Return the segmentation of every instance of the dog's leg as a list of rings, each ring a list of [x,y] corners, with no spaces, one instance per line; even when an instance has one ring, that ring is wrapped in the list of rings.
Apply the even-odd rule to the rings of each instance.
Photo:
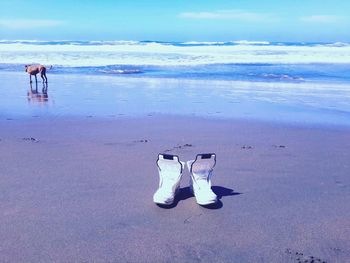
[[[44,83],[44,80],[47,84],[46,70],[47,69],[43,67],[40,71],[41,77],[43,81]]]
[[[47,94],[48,85],[46,81],[46,83],[44,82],[43,81],[43,86],[42,90],[43,94]]]

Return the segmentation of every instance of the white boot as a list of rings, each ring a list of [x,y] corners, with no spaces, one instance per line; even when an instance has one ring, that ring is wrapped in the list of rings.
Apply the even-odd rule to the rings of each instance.
[[[184,164],[179,161],[179,157],[174,155],[163,154],[159,154],[157,162],[159,173],[159,188],[155,193],[153,197],[153,201],[158,204],[165,205],[169,205],[173,203],[175,196],[179,189],[180,185],[180,181],[182,176],[183,168]]]
[[[216,155],[212,153],[213,154],[198,154],[195,160],[189,161],[187,163],[188,169],[191,174],[190,185],[191,190],[192,190],[198,204],[201,205],[207,205],[216,203],[218,199],[217,198],[216,194],[212,191],[211,186],[211,178],[213,169],[216,163]]]

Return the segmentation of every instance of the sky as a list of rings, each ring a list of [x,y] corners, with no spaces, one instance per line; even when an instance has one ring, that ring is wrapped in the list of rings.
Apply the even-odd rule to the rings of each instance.
[[[222,41],[241,40],[264,41],[309,42],[350,42],[350,0],[285,0],[281,1],[271,0],[146,0],[123,1],[114,0],[48,0],[44,1],[32,0],[0,0],[0,39],[65,40],[147,40],[170,41]]]

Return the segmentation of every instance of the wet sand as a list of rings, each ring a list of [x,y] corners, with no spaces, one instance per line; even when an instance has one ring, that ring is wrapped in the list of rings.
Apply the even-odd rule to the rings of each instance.
[[[35,116],[77,116],[84,117],[88,116],[101,117],[119,116],[130,117],[145,117],[149,115],[162,114],[184,116],[191,116],[220,119],[235,119],[272,121],[281,123],[343,125],[350,127],[350,85],[346,83],[310,83],[306,82],[296,83],[280,82],[226,81],[210,79],[206,80],[192,79],[150,78],[142,75],[138,77],[61,74],[48,74],[48,85],[43,85],[40,81],[37,85],[28,83],[29,79],[28,74],[24,72],[4,72],[0,71],[0,76],[2,88],[0,92],[0,118],[10,118],[20,116],[30,117]]]
[[[52,117],[48,118],[35,117],[21,118],[3,116],[0,120],[0,262],[346,262],[350,261],[350,128],[300,126],[263,122],[236,120],[219,120],[199,118],[164,116],[151,116],[139,118]],[[181,192],[174,206],[168,209],[161,208],[152,203],[152,196],[157,187],[158,177],[155,161],[159,152],[177,153],[182,161],[191,160],[197,153],[217,152],[217,165],[214,170],[213,189],[220,198],[219,205],[209,208],[198,206],[187,188],[189,177],[187,170],[182,179]]]

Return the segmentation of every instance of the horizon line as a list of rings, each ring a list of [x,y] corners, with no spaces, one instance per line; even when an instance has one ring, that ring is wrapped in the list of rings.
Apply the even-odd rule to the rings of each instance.
[[[189,43],[193,42],[193,44],[198,43],[198,44],[203,43],[235,43],[239,44],[239,42],[244,43],[250,43],[265,44],[267,45],[273,43],[323,43],[327,44],[338,43],[345,43],[349,44],[350,40],[344,41],[333,40],[325,41],[309,41],[287,40],[288,41],[282,40],[251,40],[244,39],[230,40],[178,40],[174,41],[143,39],[145,40],[125,39],[0,39],[0,42],[13,41],[44,42],[71,42],[75,41],[80,42],[144,42],[167,43]]]

